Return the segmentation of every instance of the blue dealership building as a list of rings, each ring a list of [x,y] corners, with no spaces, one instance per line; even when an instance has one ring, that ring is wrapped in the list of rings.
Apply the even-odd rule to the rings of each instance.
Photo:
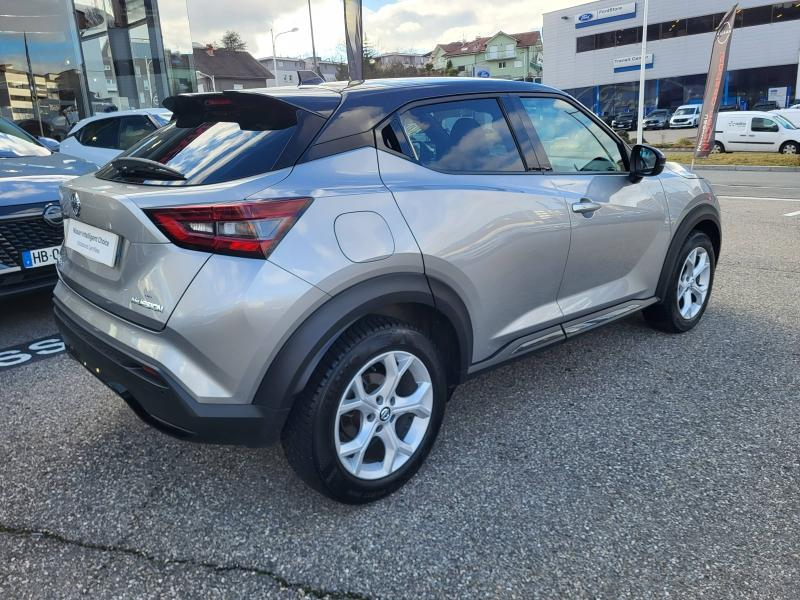
[[[602,0],[544,14],[544,54],[543,83],[571,92],[599,115],[612,115],[636,111],[641,65],[641,44],[643,32],[643,1]],[[743,110],[768,101],[784,107],[798,97],[798,63],[800,59],[800,1],[768,2],[761,0],[740,0],[737,14],[724,90],[723,104]],[[735,0],[650,0],[647,34],[645,105],[648,111],[657,108],[674,108],[683,104],[701,103],[715,30],[725,12],[733,6]]]

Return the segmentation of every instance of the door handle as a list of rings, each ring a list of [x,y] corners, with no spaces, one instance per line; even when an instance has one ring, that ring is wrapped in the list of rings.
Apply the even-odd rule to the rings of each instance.
[[[572,211],[579,214],[592,213],[600,209],[602,205],[592,201],[587,198],[582,198],[580,202],[572,204]]]

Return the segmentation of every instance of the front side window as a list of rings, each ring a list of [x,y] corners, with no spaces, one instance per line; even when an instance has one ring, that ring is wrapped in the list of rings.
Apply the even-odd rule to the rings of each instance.
[[[520,155],[508,125],[496,99],[474,99],[431,104],[409,109],[400,116],[400,122],[414,154],[413,158],[422,165],[436,170],[474,173],[487,172],[522,172],[524,168]]]
[[[582,172],[621,172],[627,170],[618,141],[609,134],[578,108],[563,100],[555,98],[521,98],[523,106],[538,136],[554,172],[559,173]]]
[[[753,117],[751,125],[751,130],[754,132],[777,132],[780,130],[776,122],[770,119],[758,117]]]

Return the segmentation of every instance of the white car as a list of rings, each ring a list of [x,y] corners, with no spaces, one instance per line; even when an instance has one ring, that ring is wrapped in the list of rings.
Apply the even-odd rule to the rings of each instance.
[[[781,115],[774,112],[755,111],[720,113],[715,129],[715,140],[713,152],[733,152],[737,151],[752,152],[779,152],[785,154],[800,154],[800,129]]]
[[[87,160],[97,165],[102,166],[147,135],[168,123],[171,117],[171,112],[161,107],[103,113],[83,119],[74,125],[60,145],[60,152]]]
[[[677,108],[670,119],[669,124],[669,128],[694,128],[698,126],[699,117],[702,110],[702,105],[694,104],[692,105],[682,105]]]

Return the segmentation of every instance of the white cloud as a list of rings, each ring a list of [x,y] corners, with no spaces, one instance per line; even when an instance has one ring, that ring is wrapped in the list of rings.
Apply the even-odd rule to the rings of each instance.
[[[541,13],[577,4],[577,0],[550,0],[543,2],[528,0],[508,0],[503,3],[492,3],[482,0],[396,0],[373,11],[363,7],[365,36],[378,51],[408,50],[431,51],[436,44],[489,35],[501,30],[512,33],[541,28]],[[299,31],[281,36],[277,43],[277,54],[287,56],[309,56],[311,52],[307,2],[303,0],[240,0],[224,2],[217,0],[188,0],[192,37],[195,42],[219,41],[227,29],[238,31],[248,44],[248,49],[258,57],[272,54],[269,28],[273,22],[276,32],[298,27]],[[316,48],[319,55],[326,57],[343,56],[344,33],[342,0],[312,0]]]

